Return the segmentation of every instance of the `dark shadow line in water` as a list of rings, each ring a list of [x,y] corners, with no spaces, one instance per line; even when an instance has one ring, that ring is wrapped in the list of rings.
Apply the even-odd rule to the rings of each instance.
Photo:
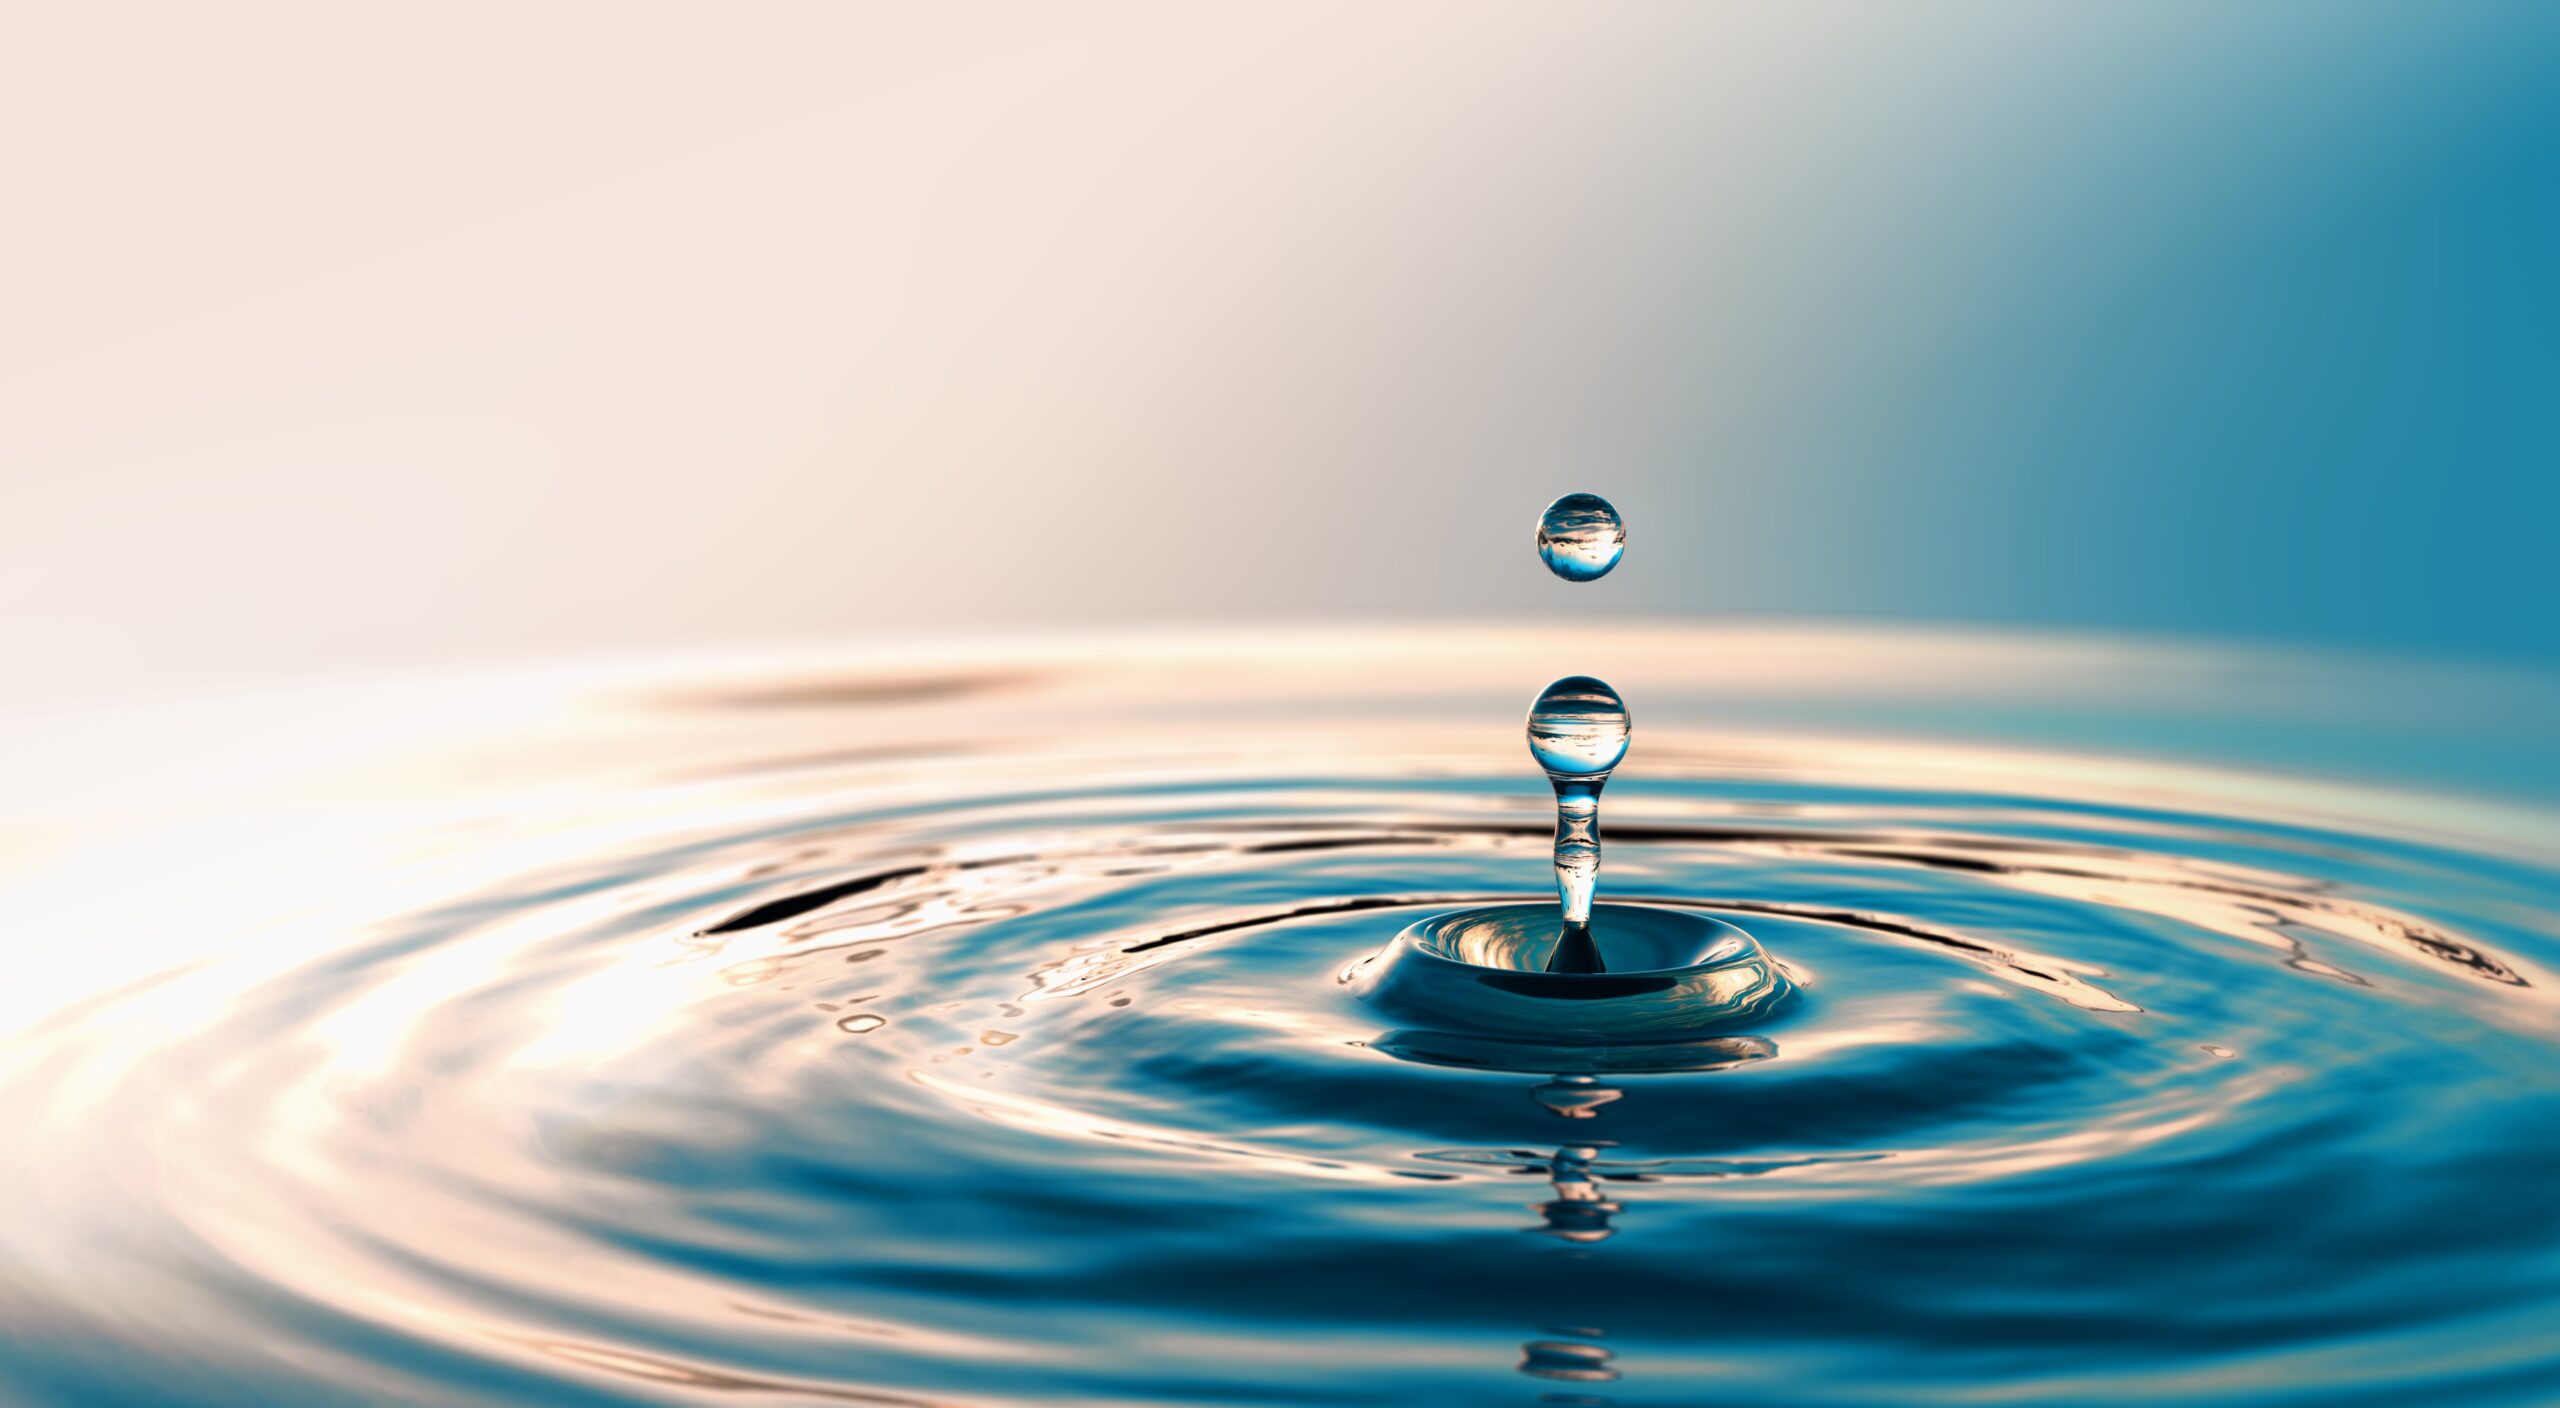
[[[1630,902],[1709,908],[1805,919],[1898,936],[1971,954],[1992,967],[2036,980],[2056,990],[2065,1000],[2085,1009],[2140,1014],[2146,1009],[2074,974],[2049,971],[2021,960],[2016,954],[1974,939],[1864,912],[1770,902],[1734,900],[1696,901],[1678,898],[1638,896]],[[2071,992],[2084,990],[2102,1000],[2096,1004],[2072,999]]]
[[[1254,844],[1236,848],[1239,854],[1270,854],[1400,846],[1419,842],[1441,844],[1438,838],[1430,833],[1413,832]]]
[[[2532,986],[2521,974],[2480,949],[2427,929],[2413,920],[2381,908],[2356,904],[2317,893],[2291,893],[2206,880],[2157,878],[2141,882],[2268,907],[2265,916],[2271,927],[2285,923],[2287,909],[2351,919],[2393,936],[2404,947],[2420,955],[2468,971],[2487,980],[2514,987]],[[1999,875],[2044,876],[2105,882],[2120,881],[2123,877],[2061,865],[1999,864],[1920,852],[1850,848],[1835,849],[1832,853],[1947,870]],[[2291,940],[2298,956],[2302,952],[2302,940]],[[2123,854],[2083,849],[2085,854]]]
[[[2017,867],[1995,862],[1970,858],[1878,849],[1872,850],[1845,849],[1839,853],[1878,859],[1898,861],[1934,869],[1997,875],[2015,873]]]
[[[956,1401],[749,1376],[709,1369],[632,1351],[575,1341],[509,1335],[503,1337],[554,1360],[648,1382],[729,1393],[774,1393],[891,1408],[962,1408]]]
[[[782,922],[853,896],[881,888],[902,879],[914,878],[930,873],[935,867],[928,865],[914,865],[870,874],[817,889],[768,901],[697,932],[703,936],[729,934]]]
[[[876,872],[809,891],[769,900],[694,933],[696,937],[723,935],[773,925],[900,881],[941,872],[966,872],[1014,866],[1122,856],[1146,857],[1216,853],[1252,854],[1269,851],[1337,849],[1404,845],[1431,839],[1424,833],[1344,838],[1319,842],[1285,842],[1259,846],[1233,847],[1207,843],[1189,843],[1036,854],[1022,854],[922,863]]]
[[[2139,882],[2265,906],[2271,929],[2283,924],[2288,909],[2346,918],[2391,936],[2409,951],[2509,987],[2531,987],[2523,975],[2483,950],[2435,932],[2408,917],[2379,907],[2360,905],[2317,892],[2329,888],[2322,882],[2306,882],[2315,892],[2287,892],[2194,878],[2152,878]],[[2001,864],[1939,854],[1886,849],[1820,846],[1827,853],[1906,864],[1941,870],[2012,876],[2044,876],[2115,883],[2125,878],[2104,872],[2051,864]],[[2142,854],[2075,846],[2077,853],[2102,857]],[[2305,957],[2302,940],[2289,936],[2296,957]],[[1995,847],[1976,843],[1975,849],[2033,850],[2022,846]]]
[[[1181,931],[1124,947],[1121,952],[1131,955],[1213,935],[1286,922],[1293,919],[1383,909],[1496,902],[1482,897],[1433,896],[1429,897],[1364,897],[1305,906]]]

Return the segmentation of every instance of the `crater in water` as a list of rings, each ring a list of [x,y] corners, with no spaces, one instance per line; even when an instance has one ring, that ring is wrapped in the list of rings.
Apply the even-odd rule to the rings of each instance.
[[[1749,933],[1729,922],[1689,909],[1604,903],[1588,912],[1589,925],[1569,925],[1557,905],[1496,904],[1438,914],[1409,925],[1382,951],[1349,968],[1343,977],[1370,1006],[1400,1018],[1439,1022],[1460,1037],[1502,1037],[1541,1045],[1675,1041],[1771,1014],[1790,994],[1792,983]],[[1556,954],[1571,943],[1592,949],[1591,963],[1558,967]]]
[[[510,724],[457,724],[218,807],[190,804],[123,847],[10,890],[16,980],[0,1053],[0,1399],[28,1403],[2530,1403],[2560,1381],[2560,1207],[2548,1195],[2549,1131],[2560,1127],[2560,823],[2540,807],[2436,787],[2338,781],[2337,758],[2389,760],[2422,782],[2438,755],[2344,705],[2397,696],[2342,666],[2290,697],[2212,692],[2234,676],[2191,656],[2039,643],[1633,631],[1346,636],[495,688],[403,702],[431,719],[528,697]],[[1599,975],[1543,974],[1530,936],[1555,934],[1550,789],[1518,757],[1519,662],[1563,655],[1600,667],[1647,703],[1642,769],[1613,783]],[[1646,983],[1695,969],[1805,990],[1793,1001],[1731,995],[1712,1022],[1654,1030],[1550,1016],[1548,983]],[[1363,1001],[1383,947],[1497,959],[1535,1020]],[[347,700],[168,706],[209,748],[283,756],[275,742],[351,715]],[[2337,738],[2325,783],[2260,756]]]

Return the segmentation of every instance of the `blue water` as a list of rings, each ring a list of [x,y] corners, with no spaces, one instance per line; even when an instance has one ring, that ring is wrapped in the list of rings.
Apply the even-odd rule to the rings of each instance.
[[[313,856],[242,842],[132,875],[132,904],[207,867],[264,865],[310,884],[134,939],[130,971],[36,1002],[0,1064],[13,1197],[0,1212],[0,1399],[30,1404],[847,1402],[873,1404],[2542,1404],[2560,1400],[2560,963],[2560,819],[2530,801],[2413,784],[2405,756],[2367,775],[2245,766],[2258,716],[2219,697],[2021,701],[2040,645],[1973,662],[1961,682],[1857,684],[1858,728],[1791,729],[1791,695],[1844,692],[1800,654],[1673,634],[1619,643],[1608,669],[1648,704],[1645,735],[1611,784],[1603,899],[1681,906],[1747,928],[1798,984],[1789,1004],[1672,1065],[1391,1027],[1339,979],[1411,921],[1460,905],[1552,899],[1548,787],[1518,756],[1518,649],[1495,636],[1419,694],[1319,645],[1050,655],[920,672],[863,660],[765,685],[722,676],[619,691],[605,716],[438,755],[435,818],[369,773],[367,824],[409,839],[354,870],[318,838],[359,824],[338,804],[299,813]],[[2172,720],[2109,748],[2056,746],[2098,708]],[[1958,697],[1997,713],[2020,747],[1939,727]]]

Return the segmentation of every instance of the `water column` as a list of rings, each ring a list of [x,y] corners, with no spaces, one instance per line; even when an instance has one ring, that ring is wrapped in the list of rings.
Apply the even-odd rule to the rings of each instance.
[[[1562,924],[1548,973],[1598,973],[1606,967],[1589,925],[1599,863],[1598,806],[1601,789],[1628,746],[1631,726],[1624,702],[1606,682],[1586,676],[1570,676],[1551,683],[1534,702],[1526,725],[1530,749],[1554,787],[1558,813],[1554,857]],[[1612,504],[1596,495],[1575,492],[1555,500],[1541,514],[1536,541],[1542,561],[1561,579],[1582,584],[1606,576],[1622,556],[1625,538],[1623,524]]]

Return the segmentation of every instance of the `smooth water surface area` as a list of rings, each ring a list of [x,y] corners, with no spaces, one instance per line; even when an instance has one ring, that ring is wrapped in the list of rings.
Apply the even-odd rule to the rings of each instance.
[[[2250,1404],[2529,1405],[2560,1399],[2560,821],[2535,790],[2553,771],[2548,680],[2086,640],[1661,629],[1384,631],[522,674],[133,705],[19,724],[1,833],[10,984],[0,992],[0,1401],[28,1404]],[[1677,906],[1747,929],[1796,983],[1785,1004],[1671,1051],[1498,1041],[1381,1016],[1341,976],[1430,913],[1552,899],[1550,789],[1519,757],[1522,692],[1565,668],[1601,672],[1646,705],[1646,738],[1609,787],[1607,901]]]

